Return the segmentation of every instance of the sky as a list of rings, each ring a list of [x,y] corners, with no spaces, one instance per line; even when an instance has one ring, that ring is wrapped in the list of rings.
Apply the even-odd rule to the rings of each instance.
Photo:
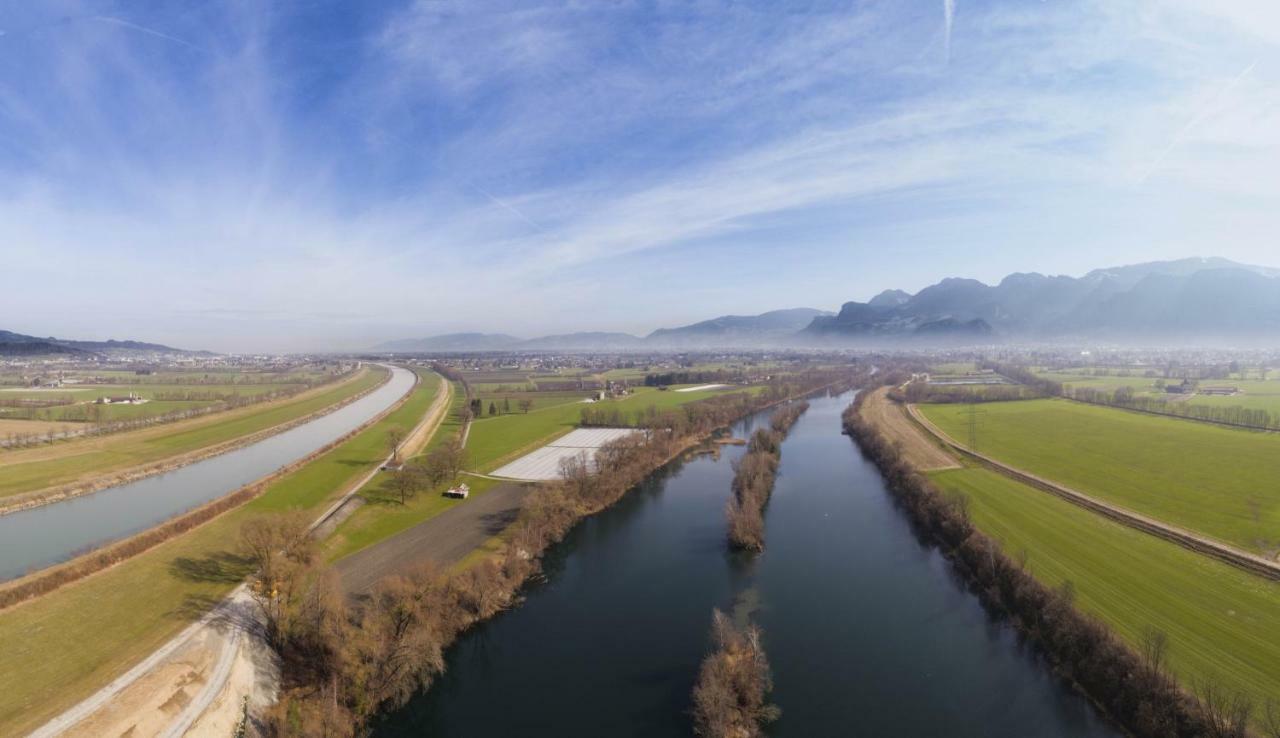
[[[1188,256],[1215,256],[1280,267],[1280,4],[1270,0],[888,0],[884,2],[522,1],[282,2],[81,2],[0,0],[0,330],[81,339],[130,338],[219,351],[357,350],[387,340],[478,329],[527,336],[586,330],[648,331],[714,317],[801,306],[831,309],[891,287],[915,291],[949,275],[995,282],[1012,271],[1080,275],[1094,268]]]

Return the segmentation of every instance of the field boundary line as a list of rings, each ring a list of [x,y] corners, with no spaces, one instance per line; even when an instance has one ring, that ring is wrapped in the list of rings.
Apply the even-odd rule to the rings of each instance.
[[[932,435],[953,449],[1014,480],[1061,498],[1127,526],[1177,544],[1195,552],[1212,557],[1248,572],[1271,580],[1280,581],[1280,564],[1225,544],[1115,505],[1004,463],[955,441],[924,416],[915,405],[907,405],[906,409],[910,416]]]

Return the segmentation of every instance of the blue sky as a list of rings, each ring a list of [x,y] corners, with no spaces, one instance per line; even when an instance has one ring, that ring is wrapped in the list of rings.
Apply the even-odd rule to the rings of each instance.
[[[1280,5],[1268,0],[916,1],[846,3],[429,1],[393,3],[247,2],[0,3],[0,328],[43,335],[136,338],[221,350],[299,350],[364,347],[386,339],[464,330],[496,330],[523,335],[589,330],[645,331],[719,315],[804,305],[831,309],[890,287],[914,291],[948,275],[995,281],[1014,271],[1079,274],[1096,267],[1199,254],[1280,266]]]

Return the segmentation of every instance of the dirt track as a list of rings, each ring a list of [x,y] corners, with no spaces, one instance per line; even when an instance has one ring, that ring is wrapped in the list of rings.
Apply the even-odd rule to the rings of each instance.
[[[918,470],[927,471],[960,468],[958,461],[910,420],[900,406],[888,399],[889,387],[874,390],[861,405],[861,414],[891,440],[900,447],[907,461]]]
[[[512,483],[499,485],[395,536],[356,553],[338,562],[335,567],[341,576],[343,589],[349,594],[358,595],[370,591],[376,582],[384,576],[401,572],[428,561],[444,566],[457,562],[507,527],[517,517],[524,498],[533,487]]]

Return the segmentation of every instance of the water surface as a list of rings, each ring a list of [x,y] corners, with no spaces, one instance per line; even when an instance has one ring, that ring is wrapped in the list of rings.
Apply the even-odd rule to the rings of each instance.
[[[727,447],[718,461],[705,455],[664,468],[613,508],[584,522],[548,554],[548,581],[526,588],[527,602],[465,635],[448,653],[448,671],[432,690],[382,722],[375,732],[381,736],[691,736],[690,695],[700,662],[708,649],[712,607],[751,616],[763,626],[782,717],[769,731],[772,736],[919,736],[1040,738],[1117,736],[1080,697],[1064,688],[1006,627],[991,623],[976,600],[954,581],[941,557],[918,543],[900,511],[894,508],[877,471],[840,432],[839,415],[852,396],[816,399],[784,445],[781,477],[766,514],[768,551],[756,558],[726,554],[723,509],[729,495],[731,463],[744,449]],[[741,423],[734,432],[745,435],[763,416]]]
[[[415,374],[399,367],[390,367],[392,376],[385,384],[346,406],[262,441],[159,475],[41,507],[0,517],[0,582],[70,558],[80,552],[138,532],[226,494],[306,456],[370,420],[408,393],[415,384]]]

